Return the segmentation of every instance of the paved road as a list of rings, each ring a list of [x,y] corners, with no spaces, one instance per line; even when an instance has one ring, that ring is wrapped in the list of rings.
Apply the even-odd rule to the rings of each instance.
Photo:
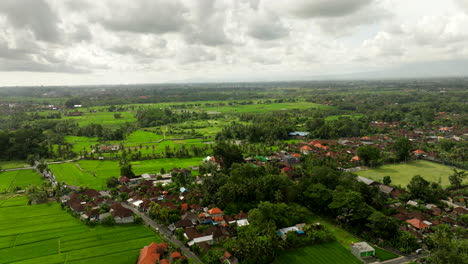
[[[21,168],[5,169],[0,171],[5,172],[11,171],[22,170],[28,170],[35,169],[35,167],[21,167]]]
[[[168,240],[175,245],[176,245],[182,250],[183,254],[189,258],[193,259],[196,263],[203,263],[200,259],[172,234],[172,232],[165,226],[157,223],[151,219],[143,213],[139,211],[135,208],[127,204],[122,203],[123,206],[133,211],[133,212],[141,217],[145,223],[149,225],[156,230]]]
[[[24,170],[36,169],[36,167],[34,166],[31,166],[27,167],[21,167],[17,168],[7,169],[1,170],[5,172],[9,171]],[[70,163],[74,161],[72,160],[68,160],[66,161],[61,161],[51,162],[47,162],[47,164],[55,164]]]

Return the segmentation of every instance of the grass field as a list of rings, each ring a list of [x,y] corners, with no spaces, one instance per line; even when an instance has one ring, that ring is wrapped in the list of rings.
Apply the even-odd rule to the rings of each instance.
[[[274,111],[278,111],[296,109],[311,109],[311,108],[324,110],[328,109],[332,109],[334,107],[324,105],[306,102],[295,102],[293,103],[282,103],[260,104],[254,104],[242,105],[230,106],[208,107],[203,107],[202,109],[208,112],[217,113],[215,112],[224,113],[257,113]]]
[[[101,190],[106,189],[106,180],[112,176],[119,177],[120,173],[119,165],[118,161],[106,161],[82,160],[77,163],[50,164],[49,167],[58,181],[71,185],[84,186]],[[169,158],[152,160],[136,161],[131,162],[133,171],[137,175],[145,173],[159,173],[162,167],[167,171],[175,167],[180,168],[186,168],[190,166],[196,166],[200,164],[202,159],[201,157],[197,157],[193,158]]]
[[[360,264],[361,262],[353,255],[351,253],[349,249],[344,247],[338,242],[333,242],[324,244],[311,246],[293,250],[289,250],[280,252],[277,258],[274,263],[277,264]]]
[[[0,263],[13,263],[17,264],[38,263],[44,264],[67,263],[135,263],[138,257],[140,248],[154,241],[159,243],[161,238],[147,228],[141,225],[116,226],[114,227],[98,226],[91,228],[83,224],[63,210],[55,203],[28,206],[19,204],[24,203],[24,197],[10,199],[10,204],[14,204],[14,200],[19,201],[17,206],[0,207]]]
[[[1,161],[0,164],[0,168],[4,170],[6,169],[21,168],[27,167],[31,166],[27,163],[23,161]]]
[[[0,192],[9,192],[15,190],[16,186],[23,189],[30,185],[41,185],[43,181],[41,176],[37,172],[33,170],[15,170],[17,171],[0,172]]]
[[[450,185],[448,177],[453,172],[451,167],[436,163],[422,160],[417,160],[406,163],[393,165],[386,165],[373,169],[357,172],[358,175],[364,177],[372,179],[381,182],[384,176],[390,176],[393,185],[400,185],[405,188],[413,176],[420,175],[428,181],[437,182],[444,186]]]
[[[80,170],[80,169],[76,164],[72,163],[64,163],[60,164],[52,164],[48,166],[59,182],[64,182],[69,185],[84,186],[101,190],[106,188],[106,179],[109,177],[101,177],[98,175],[95,176],[91,173],[84,171]]]
[[[362,263],[351,254],[349,248],[352,243],[361,242],[362,240],[338,226],[318,216],[313,216],[310,221],[320,222],[325,228],[333,234],[336,239],[336,242],[320,245],[315,245],[293,250],[282,251],[275,262],[276,264],[285,263],[289,264],[304,263],[322,264],[331,263],[329,264],[335,263],[339,264],[344,263]],[[376,247],[373,245],[376,250],[376,255],[382,260],[392,259],[399,256],[392,253]]]
[[[115,127],[127,122],[132,123],[136,121],[133,113],[129,112],[118,112],[121,114],[121,118],[114,118],[114,112],[98,112],[92,113],[84,112],[83,116],[63,116],[62,119],[65,120],[74,120],[81,126],[85,126],[91,124],[100,124],[104,126],[111,127]],[[82,109],[78,111],[83,111]]]
[[[325,119],[326,121],[330,121],[337,120],[341,117],[348,117],[352,119],[357,119],[362,117],[362,115],[335,115],[331,116],[327,116]]]
[[[399,257],[399,256],[391,252],[383,250],[383,249],[377,247],[373,247],[375,248],[375,253],[378,258],[382,261],[388,260]]]
[[[78,154],[79,153],[84,150],[89,153],[92,149],[91,146],[98,144],[98,138],[94,137],[74,136],[66,136],[65,138],[66,142],[71,143],[73,146],[73,151]]]

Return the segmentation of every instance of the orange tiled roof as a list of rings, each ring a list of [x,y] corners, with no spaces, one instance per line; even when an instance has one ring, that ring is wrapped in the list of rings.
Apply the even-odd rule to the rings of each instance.
[[[160,254],[156,252],[159,245],[154,242],[152,242],[149,246],[145,246],[144,248],[140,250],[140,255],[138,260],[138,264],[153,264],[160,259]]]
[[[418,229],[423,229],[428,227],[430,226],[426,224],[422,221],[416,218],[415,218],[405,221],[410,224],[414,227]]]
[[[180,252],[176,251],[172,253],[171,256],[172,259],[177,259],[181,257],[182,256]]]
[[[209,214],[213,215],[214,214],[222,214],[223,212],[222,210],[216,207],[214,208],[213,208],[208,211],[209,213]]]

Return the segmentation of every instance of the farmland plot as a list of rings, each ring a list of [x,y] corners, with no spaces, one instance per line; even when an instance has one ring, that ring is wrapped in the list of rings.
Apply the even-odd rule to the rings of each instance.
[[[3,191],[9,192],[14,191],[16,187],[23,189],[30,185],[41,185],[43,181],[41,176],[37,172],[33,170],[18,170],[14,171],[0,172],[0,192],[5,192]]]
[[[91,228],[83,224],[63,210],[55,203],[28,206],[23,205],[0,207],[0,263],[42,263],[47,264],[62,263],[134,263],[138,257],[139,249],[153,241],[160,242],[161,238],[145,227],[140,225],[117,226],[113,227],[99,226]],[[15,204],[16,199],[20,205],[24,202],[24,197],[17,197],[8,200],[11,205]]]

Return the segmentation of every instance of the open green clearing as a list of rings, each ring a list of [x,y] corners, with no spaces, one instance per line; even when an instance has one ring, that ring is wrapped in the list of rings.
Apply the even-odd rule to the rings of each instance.
[[[296,109],[312,109],[310,108],[325,110],[329,109],[333,109],[333,107],[324,105],[307,102],[303,101],[291,103],[282,103],[260,104],[254,104],[242,105],[228,106],[230,105],[215,107],[202,107],[202,109],[210,113],[217,113],[215,112],[224,113],[257,113],[274,111],[278,111]]]
[[[449,177],[453,172],[451,167],[429,161],[421,160],[416,161],[412,161],[407,163],[391,165],[386,165],[373,169],[357,172],[358,175],[364,177],[372,179],[381,182],[384,176],[390,176],[392,181],[392,185],[400,185],[405,188],[413,176],[420,175],[426,180],[439,183],[443,186],[450,186]]]
[[[59,263],[135,263],[138,257],[140,249],[154,241],[159,243],[161,238],[147,228],[141,225],[132,225],[108,227],[104,226],[88,227],[62,209],[58,203],[51,203],[38,205],[21,205],[5,207],[0,207],[0,263],[42,263],[46,264]],[[25,201],[23,197],[8,199],[12,203],[17,200],[21,203]]]
[[[63,116],[62,119],[65,120],[73,120],[77,122],[81,126],[85,126],[91,124],[100,124],[104,126],[112,127],[119,126],[119,125],[127,122],[132,123],[136,122],[136,119],[133,113],[129,112],[84,112],[83,116]],[[121,114],[121,118],[115,118],[113,115],[117,113]],[[84,111],[79,109],[76,111]]]
[[[324,119],[327,121],[332,121],[337,120],[341,117],[348,117],[352,119],[357,119],[362,117],[362,115],[335,115],[331,116],[328,116]]]
[[[116,177],[120,176],[119,161],[113,161],[82,160],[76,163],[51,164],[49,167],[58,181],[71,185],[84,186],[101,190],[106,189],[106,180],[110,177],[114,176]],[[174,168],[187,168],[190,166],[198,166],[202,161],[202,157],[195,157],[193,158],[169,158],[152,160],[136,161],[131,162],[134,173],[138,175],[145,173],[159,173],[162,167],[167,171]]]
[[[353,255],[351,253],[349,249],[344,247],[338,242],[329,243],[305,247],[303,248],[283,251],[279,253],[277,258],[274,263],[277,264],[322,264],[360,264],[361,262]]]
[[[0,192],[9,192],[15,190],[16,187],[23,189],[30,185],[41,185],[43,181],[41,176],[37,172],[33,170],[16,170],[14,171],[0,172]]]
[[[76,153],[80,153],[82,151],[90,152],[92,150],[91,147],[99,143],[98,138],[94,137],[74,136],[66,136],[65,139],[66,142],[71,143],[73,147],[73,151]]]
[[[0,161],[0,168],[3,170],[16,168],[20,168],[29,167],[30,165],[25,162],[21,161]]]
[[[346,263],[362,263],[353,255],[352,255],[349,248],[352,243],[363,241],[339,226],[333,224],[319,216],[314,215],[309,221],[319,222],[336,237],[336,241],[335,242],[318,245],[308,246],[303,248],[291,250],[282,251],[275,262],[276,264],[285,263],[291,264],[302,263],[324,264],[329,263],[345,264]],[[377,246],[372,245],[376,250],[376,256],[383,260],[393,259],[399,256],[392,253],[376,247]]]

